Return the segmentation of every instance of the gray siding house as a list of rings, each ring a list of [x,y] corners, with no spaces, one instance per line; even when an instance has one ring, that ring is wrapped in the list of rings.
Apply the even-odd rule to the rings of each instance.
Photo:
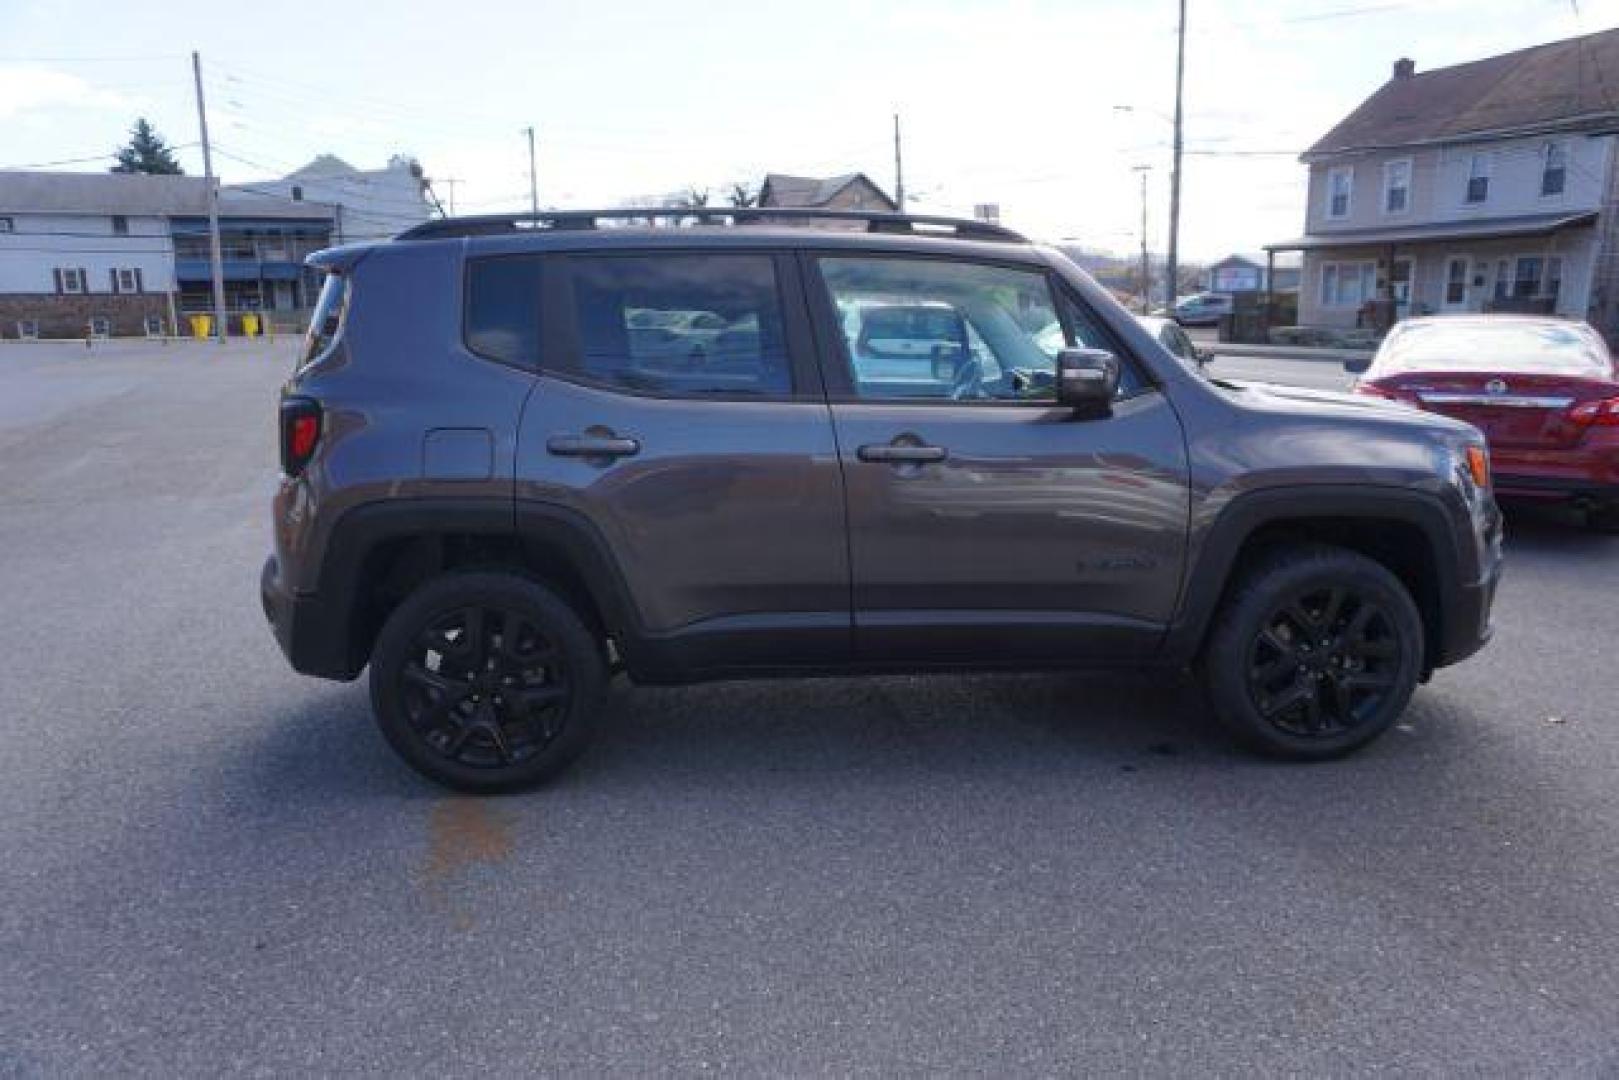
[[[758,202],[760,207],[783,207],[865,211],[895,212],[898,207],[889,196],[863,173],[847,174],[829,178],[814,178],[772,173],[767,175],[761,187]]]
[[[1587,319],[1613,340],[1619,337],[1619,193],[1615,146],[1619,130],[1619,79],[1601,75],[1619,70],[1619,29],[1423,73],[1407,58],[1395,62],[1391,79],[1303,154],[1309,172],[1305,235],[1266,249],[1303,252],[1299,323],[1306,326],[1351,327],[1414,314],[1495,311],[1540,311]]]

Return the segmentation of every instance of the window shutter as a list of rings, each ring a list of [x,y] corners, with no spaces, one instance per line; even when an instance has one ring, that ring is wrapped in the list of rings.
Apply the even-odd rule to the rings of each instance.
[[[111,268],[109,272],[111,287],[111,291],[114,295],[119,293],[118,272],[117,268]]]
[[[54,290],[58,294],[63,294],[65,290],[63,278],[63,271],[59,268],[54,268],[53,273]]]
[[[88,278],[87,271],[82,267],[77,270],[80,292],[87,294],[91,291],[88,286]]]
[[[135,293],[144,293],[144,288],[142,272],[141,268],[137,267],[134,271],[134,275]]]

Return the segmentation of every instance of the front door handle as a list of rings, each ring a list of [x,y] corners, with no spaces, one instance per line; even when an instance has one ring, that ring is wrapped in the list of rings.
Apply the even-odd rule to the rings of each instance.
[[[552,436],[546,442],[547,451],[553,455],[571,457],[613,458],[631,456],[639,453],[640,445],[637,439],[610,435],[584,434],[586,435]]]
[[[857,454],[859,460],[866,462],[900,464],[918,464],[940,462],[946,460],[948,453],[947,448],[927,445],[887,444],[868,444],[858,447]]]

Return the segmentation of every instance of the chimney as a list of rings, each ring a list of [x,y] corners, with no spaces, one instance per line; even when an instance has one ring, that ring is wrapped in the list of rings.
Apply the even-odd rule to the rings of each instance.
[[[1402,57],[1393,63],[1393,78],[1398,79],[1409,79],[1415,74],[1415,62],[1411,59]]]

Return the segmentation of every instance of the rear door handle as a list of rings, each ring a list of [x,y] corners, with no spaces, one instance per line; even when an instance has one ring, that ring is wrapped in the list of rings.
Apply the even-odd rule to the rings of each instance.
[[[547,451],[553,455],[571,457],[606,457],[613,458],[631,456],[639,452],[641,444],[635,439],[626,437],[597,435],[551,436],[546,443]]]
[[[856,452],[859,460],[866,462],[902,464],[941,462],[947,459],[948,451],[943,447],[924,445],[867,444],[859,447]]]

